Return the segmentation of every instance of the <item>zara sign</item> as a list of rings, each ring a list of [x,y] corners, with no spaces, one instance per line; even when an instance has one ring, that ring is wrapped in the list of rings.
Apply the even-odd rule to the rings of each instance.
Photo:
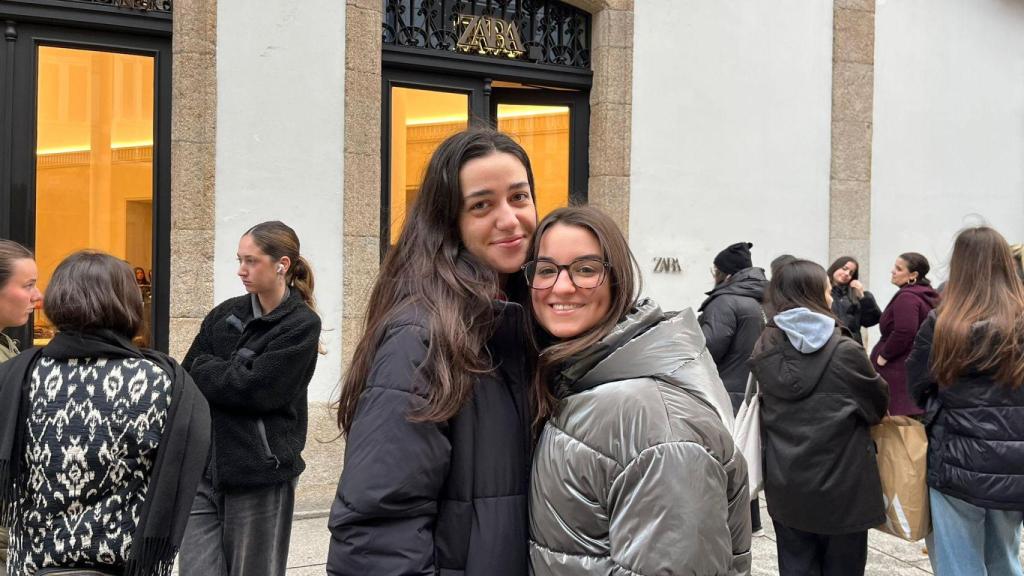
[[[487,16],[458,15],[458,23],[462,29],[456,45],[457,49],[462,52],[504,57],[516,60],[525,54],[524,45],[516,23]]]

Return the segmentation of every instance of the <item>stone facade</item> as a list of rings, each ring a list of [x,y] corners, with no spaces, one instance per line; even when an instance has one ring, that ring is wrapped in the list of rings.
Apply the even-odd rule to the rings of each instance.
[[[870,251],[871,170],[874,74],[874,0],[835,0],[834,7],[832,118],[831,123],[832,159],[831,163],[829,256],[831,260],[843,255],[854,255],[861,264],[861,279],[866,285]]]
[[[216,33],[217,2],[213,0],[176,0],[174,10],[172,49],[173,56],[171,152],[171,245],[170,352],[175,358],[182,358],[199,328],[203,317],[213,306],[215,207],[216,115],[217,108]]]

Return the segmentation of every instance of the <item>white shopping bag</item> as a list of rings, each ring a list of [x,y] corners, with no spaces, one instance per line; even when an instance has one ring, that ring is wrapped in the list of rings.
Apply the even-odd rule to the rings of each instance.
[[[760,398],[757,382],[752,372],[747,383],[744,400],[736,416],[732,432],[736,447],[743,455],[747,463],[749,493],[752,500],[763,488],[763,474],[762,443],[760,431]]]

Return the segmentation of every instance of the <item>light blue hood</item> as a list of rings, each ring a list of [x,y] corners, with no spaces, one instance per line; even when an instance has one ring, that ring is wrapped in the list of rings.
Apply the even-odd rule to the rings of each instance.
[[[793,346],[799,351],[805,354],[813,353],[822,348],[831,338],[835,330],[836,322],[834,318],[801,307],[788,310],[775,316],[773,320],[776,326],[784,332]]]

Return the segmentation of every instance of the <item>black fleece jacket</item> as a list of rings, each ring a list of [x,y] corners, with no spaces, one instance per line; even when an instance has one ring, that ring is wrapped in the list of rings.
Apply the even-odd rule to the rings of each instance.
[[[206,397],[211,409],[213,425],[212,473],[214,485],[219,489],[250,488],[271,485],[297,477],[306,468],[301,454],[305,444],[308,418],[307,389],[316,365],[321,323],[316,313],[306,305],[297,291],[293,291],[281,304],[267,315],[255,319],[250,295],[229,299],[212,310],[206,317],[182,364]]]

